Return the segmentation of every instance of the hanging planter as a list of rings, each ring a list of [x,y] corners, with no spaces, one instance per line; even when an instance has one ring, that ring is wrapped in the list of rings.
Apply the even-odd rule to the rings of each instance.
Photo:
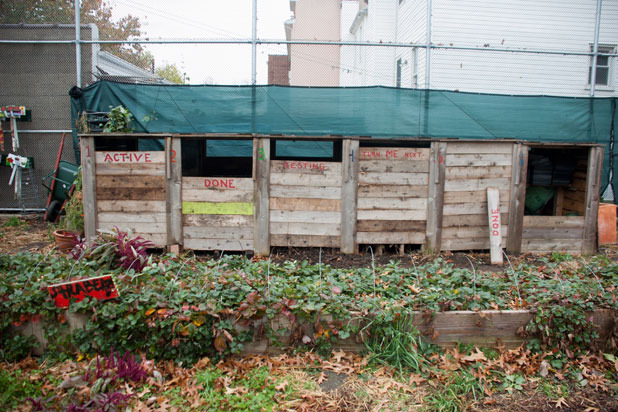
[[[63,252],[69,252],[79,241],[79,233],[72,231],[62,229],[58,229],[53,232],[55,238],[55,242],[58,249]]]

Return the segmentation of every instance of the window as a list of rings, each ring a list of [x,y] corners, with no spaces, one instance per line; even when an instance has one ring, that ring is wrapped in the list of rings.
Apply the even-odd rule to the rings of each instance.
[[[253,153],[253,140],[248,140],[196,139],[185,138],[181,140],[182,150],[182,172],[183,176],[203,177],[252,177]]]
[[[341,141],[326,141],[304,140],[271,140],[271,158],[274,160],[315,160],[341,162]]]
[[[402,62],[401,58],[399,58],[396,63],[396,87],[399,88],[401,87],[401,83],[402,67]]]
[[[596,73],[595,86],[610,86],[611,82],[611,61],[609,56],[597,56],[596,65]],[[598,52],[604,54],[613,54],[615,50],[615,46],[598,46]],[[590,84],[592,76],[592,60],[595,56],[591,56],[591,61],[589,69],[589,75],[588,84]]]
[[[566,216],[585,216],[586,194],[587,163],[589,149],[576,147],[564,148],[549,148],[541,146],[539,147],[530,147],[529,153],[525,203],[525,215]]]

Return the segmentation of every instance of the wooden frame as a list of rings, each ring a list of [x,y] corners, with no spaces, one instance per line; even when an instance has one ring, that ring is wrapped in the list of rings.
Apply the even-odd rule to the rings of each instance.
[[[486,225],[486,209],[482,192],[488,187],[498,187],[500,192],[504,241],[509,252],[565,250],[571,252],[592,253],[596,247],[596,222],[602,167],[603,148],[593,144],[546,144],[507,140],[414,139],[421,145],[395,144],[408,139],[371,139],[375,145],[361,147],[361,142],[370,139],[354,136],[253,136],[253,159],[252,179],[237,179],[238,193],[203,192],[204,178],[182,178],[181,145],[182,138],[211,138],[248,139],[246,134],[171,135],[135,134],[81,135],[83,186],[86,239],[92,239],[100,225],[109,226],[115,216],[138,233],[152,229],[159,245],[171,247],[175,245],[212,250],[250,250],[262,256],[270,255],[271,246],[338,247],[344,253],[357,253],[359,244],[391,244],[402,248],[407,244],[422,245],[424,251],[486,249],[489,240],[481,229]],[[552,228],[530,217],[523,218],[529,147],[566,148],[589,147],[586,181],[586,211],[583,219],[562,219]],[[109,138],[164,138],[166,151],[152,154],[158,160],[154,163],[120,167],[100,161],[94,151],[97,136]],[[301,140],[342,140],[342,162],[300,161],[271,160],[271,138]],[[132,197],[113,197],[126,192],[125,186],[134,190]],[[581,242],[581,250],[568,243],[568,238]],[[159,194],[155,190],[160,179],[164,179]],[[102,198],[97,187],[107,188]],[[140,199],[141,192],[152,194]],[[556,244],[548,248],[555,236]],[[198,193],[207,193],[205,199]]]

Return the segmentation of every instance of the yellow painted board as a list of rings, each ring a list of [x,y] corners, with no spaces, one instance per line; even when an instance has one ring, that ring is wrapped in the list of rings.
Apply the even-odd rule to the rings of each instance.
[[[194,214],[217,215],[253,215],[253,203],[247,202],[226,202],[222,203],[204,202],[182,202],[182,214]]]

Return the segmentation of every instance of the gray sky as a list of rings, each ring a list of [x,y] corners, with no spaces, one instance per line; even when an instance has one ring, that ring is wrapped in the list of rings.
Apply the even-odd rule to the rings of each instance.
[[[139,17],[147,37],[151,39],[164,38],[169,39],[210,38],[250,38],[252,26],[252,0],[110,0],[115,20],[128,14]],[[183,71],[193,84],[211,83],[218,84],[249,84],[251,77],[251,45],[179,45],[147,45],[147,49],[154,54],[157,68],[167,63],[173,63]],[[258,0],[258,37],[266,39],[285,39],[284,22],[290,18],[289,0]],[[267,59],[269,54],[286,54],[286,46],[265,46],[258,46],[257,57],[257,83],[263,84],[267,83]]]

